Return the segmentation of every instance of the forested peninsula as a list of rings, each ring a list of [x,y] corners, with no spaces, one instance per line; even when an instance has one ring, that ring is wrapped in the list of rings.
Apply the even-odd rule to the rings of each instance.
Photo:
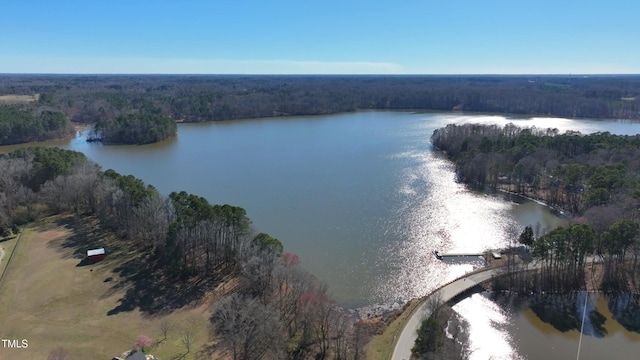
[[[129,114],[127,115],[122,115],[112,119],[102,120],[96,124],[87,137],[87,141],[99,141],[112,144],[145,144],[157,142],[171,137],[176,136],[177,130],[176,122],[166,116],[155,114]]]
[[[603,271],[598,283],[589,287],[612,291],[640,291],[640,225],[638,221],[640,205],[640,135],[628,136],[599,133],[584,135],[577,132],[560,133],[555,129],[520,128],[512,124],[502,127],[494,125],[449,125],[433,132],[432,139],[434,146],[443,151],[455,162],[457,180],[473,186],[502,190],[540,200],[564,212],[571,224],[569,228],[561,228],[548,232],[531,224],[520,236],[520,243],[530,249],[533,256],[543,261],[544,265],[535,279],[509,284],[508,289],[527,291],[564,291],[586,289],[586,257],[593,256],[603,261]]]
[[[214,303],[209,324],[209,335],[215,346],[200,350],[234,354],[238,358],[344,358],[357,356],[362,350],[353,316],[335,306],[327,293],[326,286],[302,267],[296,255],[284,252],[281,242],[265,233],[257,233],[243,208],[229,205],[212,205],[202,197],[182,191],[163,196],[153,187],[130,175],[122,175],[112,170],[104,171],[82,153],[54,148],[35,147],[0,155],[0,240],[19,231],[21,226],[51,216],[74,218],[70,222],[91,223],[92,233],[106,231],[114,236],[100,237],[80,236],[63,244],[74,249],[74,258],[85,259],[87,249],[97,246],[106,246],[111,254],[136,254],[131,261],[112,269],[114,276],[125,280],[121,303],[104,316],[124,311],[138,310],[148,315],[163,314],[201,303],[207,296]],[[211,293],[225,283],[229,291],[211,298]],[[188,350],[193,338],[187,333],[185,342]],[[107,245],[101,243],[113,238]]]
[[[366,110],[460,111],[566,117],[630,119],[640,119],[640,76],[631,75],[601,76],[492,76],[488,75],[434,76],[299,76],[182,75],[0,75],[0,108],[9,104],[23,107],[26,111],[39,113],[45,109],[62,113],[69,120],[75,123],[104,124],[102,129],[115,134],[130,123],[119,117],[135,114],[141,116],[163,116],[177,122],[198,122],[281,116],[317,115]],[[127,142],[142,143],[165,137],[167,132],[159,131],[154,135],[140,139],[126,135],[116,137]],[[31,141],[35,137],[23,137],[16,142]],[[6,137],[5,132],[0,132],[0,138]]]

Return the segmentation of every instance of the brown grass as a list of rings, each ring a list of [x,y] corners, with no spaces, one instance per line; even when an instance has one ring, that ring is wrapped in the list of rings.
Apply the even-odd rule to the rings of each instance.
[[[404,327],[409,318],[421,303],[419,299],[412,299],[394,317],[388,319],[388,324],[382,334],[374,336],[368,343],[365,348],[365,358],[369,360],[385,360],[390,359],[395,346],[395,341]]]
[[[34,102],[39,100],[39,94],[29,95],[20,95],[10,94],[8,95],[0,95],[0,103],[21,103]]]
[[[163,359],[179,358],[185,352],[181,344],[182,332],[191,328],[195,336],[195,342],[185,359],[209,358],[206,354],[211,345],[207,330],[210,314],[210,297],[205,301],[154,314],[135,308],[124,310],[120,307],[135,286],[120,270],[127,264],[143,256],[140,252],[115,245],[120,242],[111,234],[98,231],[87,234],[86,229],[97,224],[90,222],[76,222],[55,218],[27,227],[18,245],[4,280],[0,287],[0,339],[26,339],[29,346],[25,349],[8,349],[0,347],[0,359],[46,359],[49,352],[59,346],[69,351],[69,359],[82,359],[86,358],[109,359],[131,349],[134,342],[139,335],[143,334],[161,341],[160,323],[165,320],[172,326],[166,339],[147,351]],[[107,259],[95,264],[84,264],[82,252],[93,244],[107,247]],[[77,239],[80,232],[85,239]]]

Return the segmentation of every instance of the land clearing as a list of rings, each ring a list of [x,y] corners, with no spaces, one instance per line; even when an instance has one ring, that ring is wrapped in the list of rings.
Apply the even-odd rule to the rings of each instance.
[[[23,95],[10,94],[6,95],[0,95],[0,103],[23,103],[34,102],[38,101],[40,96],[39,94],[29,95]]]
[[[100,231],[96,221],[72,217],[53,217],[26,227],[17,246],[0,287],[0,339],[27,339],[29,348],[15,349],[0,348],[0,359],[45,359],[51,350],[61,346],[68,351],[70,359],[90,358],[109,359],[131,349],[138,335],[146,335],[159,343],[146,351],[163,359],[183,358],[187,359],[210,358],[211,344],[208,333],[211,300],[216,296],[207,296],[195,303],[182,305],[166,311],[150,312],[131,305],[123,306],[135,292],[143,296],[154,293],[145,293],[124,271],[144,257],[144,252],[127,249],[126,244],[107,231]],[[108,256],[103,261],[93,264],[86,264],[86,249],[96,246],[105,247]],[[194,341],[189,354],[185,354],[182,338],[186,331],[191,331]],[[170,326],[165,340],[161,329],[163,321]],[[8,252],[8,244],[13,239],[0,244]]]

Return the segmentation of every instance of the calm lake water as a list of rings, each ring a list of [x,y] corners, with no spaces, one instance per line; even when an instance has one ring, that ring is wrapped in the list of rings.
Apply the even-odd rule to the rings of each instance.
[[[637,359],[640,342],[640,333],[628,330],[623,326],[640,328],[640,297],[626,294],[616,298],[599,293],[581,293],[569,295],[573,297],[560,312],[558,297],[541,301],[544,308],[544,321],[527,303],[519,304],[508,298],[494,301],[495,294],[475,294],[455,305],[453,309],[470,323],[473,353],[472,359],[525,359],[532,360],[565,359],[599,360],[604,359]],[[559,330],[568,314],[577,319],[584,319],[584,326],[580,323],[575,328]],[[582,333],[577,329],[582,326]],[[599,317],[601,323],[594,319]]]
[[[163,193],[182,190],[204,196],[212,203],[227,203],[244,207],[257,230],[268,233],[282,241],[286,251],[298,254],[304,266],[328,284],[331,293],[339,304],[355,307],[377,303],[389,303],[424,295],[444,283],[472,269],[471,265],[445,264],[435,259],[432,252],[476,252],[506,246],[509,230],[538,222],[543,227],[552,228],[564,223],[544,207],[533,202],[516,203],[499,196],[474,192],[455,182],[453,165],[442,155],[433,151],[429,139],[434,130],[449,123],[513,123],[523,126],[551,127],[585,132],[606,131],[622,134],[640,133],[640,124],[628,122],[542,118],[508,118],[503,116],[444,113],[379,112],[372,111],[327,116],[279,118],[179,125],[177,138],[156,144],[140,146],[106,146],[85,142],[81,136],[69,141],[49,142],[45,144],[83,152],[105,169],[112,168],[123,174],[132,174],[155,186]],[[7,152],[16,146],[0,148]]]

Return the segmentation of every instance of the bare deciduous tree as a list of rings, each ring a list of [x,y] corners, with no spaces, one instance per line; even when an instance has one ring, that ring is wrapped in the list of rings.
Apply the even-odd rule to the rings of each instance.
[[[190,353],[192,347],[194,342],[195,342],[195,335],[191,327],[188,328],[182,331],[181,339],[181,343],[182,345],[185,349],[187,354]]]
[[[272,307],[252,298],[246,298],[236,293],[218,302],[212,318],[212,325],[213,335],[218,337],[223,345],[230,350],[233,360],[245,359],[256,360],[261,359],[267,355],[273,358],[282,358],[286,350],[285,332],[281,325],[277,311]]]
[[[171,327],[170,323],[165,319],[163,319],[160,324],[160,329],[162,337],[158,342],[159,343],[167,339],[167,337]]]

